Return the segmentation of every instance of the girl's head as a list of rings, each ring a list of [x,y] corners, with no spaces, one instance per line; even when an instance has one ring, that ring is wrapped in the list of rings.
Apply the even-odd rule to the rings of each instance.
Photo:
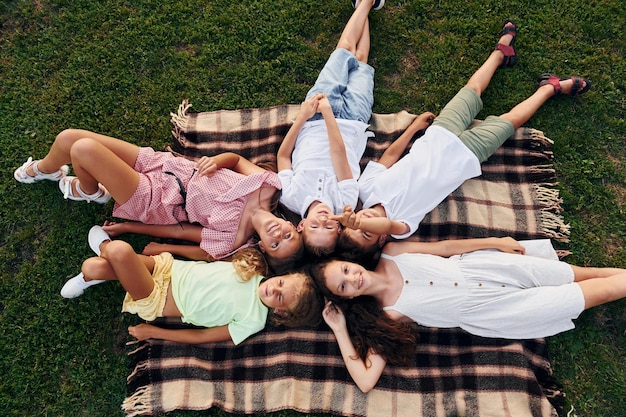
[[[271,213],[266,211],[257,213],[253,221],[253,225],[258,238],[258,247],[265,256],[273,270],[285,270],[281,265],[286,265],[291,268],[298,259],[302,258],[303,252],[303,245],[302,238],[300,234],[292,223]]]
[[[333,253],[337,244],[338,238],[341,231],[341,226],[339,222],[330,218],[334,214],[331,208],[325,203],[318,202],[310,207],[305,218],[304,217],[298,225],[298,231],[302,233],[305,249],[313,259],[326,257]]]
[[[278,276],[266,279],[258,286],[258,295],[261,300],[270,310],[270,320],[273,324],[291,327],[308,326],[314,326],[320,322],[323,305],[323,299],[311,278],[302,272],[296,272],[286,275]]]
[[[353,262],[336,259],[332,259],[324,262],[310,265],[308,271],[311,276],[327,298],[333,301],[344,299],[350,299],[367,294],[367,290],[371,288],[372,284],[372,278],[368,270],[361,265]]]
[[[309,264],[307,272],[311,275],[326,298],[334,303],[336,307],[342,310],[346,320],[347,328],[358,355],[362,360],[366,360],[368,353],[374,352],[382,356],[388,363],[397,365],[406,366],[413,363],[415,350],[418,336],[409,322],[394,320],[387,315],[378,301],[373,296],[357,294],[359,285],[363,288],[366,280],[360,278],[357,269],[350,270],[355,274],[352,280],[354,286],[346,286],[344,295],[337,294],[335,279],[339,277],[334,271],[337,267],[352,265],[359,266],[358,264],[347,263],[337,260],[331,260],[323,263]]]

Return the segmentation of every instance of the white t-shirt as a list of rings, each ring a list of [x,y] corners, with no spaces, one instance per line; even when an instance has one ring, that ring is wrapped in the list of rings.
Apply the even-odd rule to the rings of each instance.
[[[346,204],[355,207],[358,201],[358,187],[357,180],[360,174],[359,162],[365,150],[368,138],[373,136],[373,132],[366,131],[368,125],[360,121],[352,120],[336,119],[344,142],[348,161],[354,178],[338,182],[330,154],[328,134],[324,120],[318,120],[305,123],[298,135],[292,155],[292,169],[283,170],[278,173],[282,186],[281,203],[294,212],[304,216],[312,202],[317,200],[329,205],[335,214],[341,213]]]
[[[457,136],[441,126],[430,126],[422,137],[415,141],[409,153],[387,169],[379,163],[370,161],[359,178],[359,196],[363,204],[363,208],[368,208],[380,203],[385,208],[388,219],[405,222],[410,230],[405,234],[392,236],[398,239],[403,239],[414,233],[425,216],[466,180],[481,175],[480,161],[461,141]]]

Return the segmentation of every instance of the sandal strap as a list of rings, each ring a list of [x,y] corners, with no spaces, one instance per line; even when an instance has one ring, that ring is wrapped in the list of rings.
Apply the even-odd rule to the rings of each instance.
[[[588,79],[578,76],[574,76],[570,77],[573,83],[572,88],[569,94],[570,96],[575,97],[579,95],[587,92],[591,87],[591,83]],[[583,82],[586,83],[583,88]]]
[[[494,49],[495,50],[499,50],[503,52],[505,57],[515,56],[516,55],[514,47],[512,45],[508,45],[497,43]]]
[[[517,29],[516,23],[511,19],[506,19],[503,27],[498,34],[499,37],[509,34],[511,34],[514,38],[516,37]],[[505,26],[510,23],[513,25],[509,26]]]
[[[50,173],[45,173],[41,172],[38,168],[38,165],[41,160],[37,160],[32,162],[31,166],[36,176],[39,176],[48,174]]]
[[[98,198],[102,197],[104,195],[104,191],[101,189],[99,183],[98,186],[98,191],[92,194],[88,194],[83,191],[80,185],[80,181],[77,181],[76,186],[76,190],[78,194],[82,197],[88,202],[95,200]],[[71,190],[71,182],[73,181],[69,181],[70,187]]]
[[[544,73],[540,78],[537,86],[538,88],[547,85],[551,85],[553,88],[556,96],[560,95],[562,91],[561,90],[560,81],[563,80],[554,74]]]

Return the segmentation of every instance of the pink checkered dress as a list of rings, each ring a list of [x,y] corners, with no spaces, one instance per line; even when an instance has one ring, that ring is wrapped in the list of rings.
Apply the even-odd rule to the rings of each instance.
[[[240,222],[249,194],[263,187],[282,188],[277,174],[270,171],[246,176],[227,169],[220,169],[211,177],[195,175],[196,162],[178,157],[166,152],[156,152],[150,148],[141,148],[134,169],[140,173],[140,182],[135,192],[127,202],[121,205],[115,204],[113,216],[138,221],[148,224],[175,224],[179,222],[197,223],[203,226],[201,248],[218,260],[238,249],[234,246]],[[185,208],[183,199],[177,177],[187,192]],[[244,246],[252,244],[251,238]]]

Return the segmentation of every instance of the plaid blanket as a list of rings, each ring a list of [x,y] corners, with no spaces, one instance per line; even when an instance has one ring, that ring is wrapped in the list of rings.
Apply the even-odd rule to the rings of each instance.
[[[549,187],[555,182],[555,172],[552,166],[551,140],[545,137],[540,130],[522,127],[482,165],[482,175],[478,178],[467,181],[429,214],[421,223],[414,238],[425,240],[437,240],[467,237],[512,236],[518,239],[551,238],[557,241],[568,242],[569,226],[562,221],[558,191]],[[237,153],[256,163],[274,163],[279,145],[299,110],[299,105],[286,105],[264,108],[193,113],[189,112],[191,105],[185,100],[180,106],[177,113],[172,114],[173,140],[168,149],[180,155],[193,158],[228,151]],[[403,111],[395,114],[373,114],[370,123],[370,130],[375,131],[375,137],[369,139],[361,164],[362,169],[369,160],[378,160],[388,145],[400,135],[416,116]]]
[[[133,371],[128,378],[129,395],[121,406],[130,416],[153,415],[174,410],[202,410],[214,407],[233,413],[261,413],[290,409],[302,412],[322,412],[345,416],[556,416],[561,412],[563,397],[560,385],[553,379],[544,339],[517,341],[480,338],[456,329],[415,328],[420,338],[413,367],[403,368],[388,366],[374,390],[364,395],[355,385],[347,372],[332,333],[323,323],[316,329],[284,329],[269,327],[236,347],[230,342],[194,346],[154,340],[142,343],[131,354]],[[560,215],[560,202],[557,191],[551,188],[556,176],[551,165],[551,141],[535,129],[521,128],[483,166],[483,176],[466,182],[425,219],[414,238],[429,240],[452,238],[510,235],[519,239],[546,238],[567,242],[569,232]],[[177,113],[172,115],[174,139],[168,149],[184,156],[195,157],[233,150],[257,163],[274,161],[277,148],[300,106],[286,105],[259,109],[190,113],[188,103],[184,101]],[[377,134],[368,144],[363,162],[380,157],[386,146],[402,132],[415,116],[405,112],[391,114],[373,114],[370,128]],[[161,319],[158,324],[167,327],[181,326],[179,321]]]

